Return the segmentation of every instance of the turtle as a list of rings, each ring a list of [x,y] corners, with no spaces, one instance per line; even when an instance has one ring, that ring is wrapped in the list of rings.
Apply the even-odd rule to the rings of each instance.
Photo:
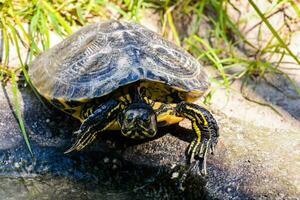
[[[83,27],[56,45],[37,56],[31,64],[28,71],[31,83],[37,92],[57,108],[79,120],[81,124],[78,130],[74,133],[74,143],[65,153],[81,150],[93,141],[101,133],[106,130],[120,130],[121,134],[132,139],[149,139],[155,136],[159,127],[178,123],[186,118],[190,120],[195,137],[190,143],[187,149],[186,157],[189,164],[194,163],[202,175],[206,175],[206,159],[208,152],[212,153],[217,143],[219,135],[219,128],[217,122],[209,110],[194,102],[209,91],[210,85],[208,78],[202,66],[194,57],[184,50],[156,33],[139,24],[131,22],[118,20],[99,20],[101,21]]]

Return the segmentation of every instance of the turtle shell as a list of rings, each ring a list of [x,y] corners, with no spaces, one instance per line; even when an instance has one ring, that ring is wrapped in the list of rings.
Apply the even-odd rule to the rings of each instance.
[[[201,66],[192,56],[172,43],[166,40],[159,35],[135,23],[112,20],[101,22],[83,27],[78,31],[55,46],[41,54],[34,60],[29,69],[29,75],[33,86],[37,89],[40,94],[49,99],[63,99],[67,101],[74,101],[99,97],[107,94],[122,86],[141,80],[148,80],[163,83],[182,91],[198,94],[203,93],[209,86],[206,75]]]

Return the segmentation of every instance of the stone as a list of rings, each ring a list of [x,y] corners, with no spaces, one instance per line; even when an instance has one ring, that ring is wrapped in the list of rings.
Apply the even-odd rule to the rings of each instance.
[[[101,179],[101,173],[117,173],[121,170],[134,173],[144,173],[150,169],[151,184],[168,189],[169,193],[187,198],[194,198],[199,197],[224,199],[241,198],[265,198],[269,199],[282,198],[297,198],[300,194],[299,172],[300,166],[300,140],[298,127],[289,128],[285,125],[283,129],[259,126],[254,123],[228,116],[221,111],[214,108],[213,112],[219,123],[221,129],[219,142],[214,155],[210,155],[208,159],[208,175],[206,180],[200,177],[191,181],[191,186],[184,186],[184,193],[177,188],[178,179],[173,174],[181,175],[180,171],[176,171],[177,167],[184,166],[185,160],[184,154],[193,133],[189,123],[186,119],[177,126],[162,128],[155,140],[134,142],[123,138],[118,131],[105,133],[94,143],[81,152],[68,154],[62,153],[72,144],[72,133],[80,126],[78,122],[47,104],[43,105],[33,93],[29,87],[19,89],[18,97],[20,102],[25,123],[35,157],[32,159],[22,137],[16,120],[13,114],[12,96],[10,84],[0,89],[0,126],[0,173],[6,177],[27,177],[36,176],[38,180],[43,179],[41,175],[45,174],[49,177],[71,177],[79,181],[77,191],[82,192],[80,184],[85,185],[84,180],[89,180],[94,178]],[[101,164],[108,159],[113,161],[104,168]],[[135,176],[130,178],[136,184],[145,179],[137,181]],[[289,118],[283,118],[286,123],[292,120]],[[47,118],[55,124],[46,123]],[[63,178],[55,181],[69,181]],[[111,175],[107,181],[111,178],[120,176]],[[258,113],[257,118],[263,120]],[[159,173],[160,170],[167,174]],[[268,118],[274,118],[270,114]],[[96,191],[90,191],[91,195]],[[166,193],[158,193],[163,196]],[[245,108],[241,107],[238,112]],[[100,184],[93,181],[95,185]]]

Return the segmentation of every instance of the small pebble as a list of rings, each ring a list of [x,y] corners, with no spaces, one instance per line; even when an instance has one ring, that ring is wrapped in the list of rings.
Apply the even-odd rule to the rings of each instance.
[[[175,173],[172,173],[171,179],[174,179],[179,177],[179,173],[177,172],[173,172]]]
[[[50,119],[48,117],[46,120],[46,123],[49,123],[50,121]]]
[[[112,161],[114,164],[118,163],[118,161],[115,157]]]
[[[176,164],[172,164],[171,167],[171,169],[174,169],[176,166]]]
[[[109,163],[109,161],[110,161],[108,157],[105,157],[103,160],[104,163]]]
[[[113,170],[116,170],[118,167],[115,163],[112,167]]]
[[[227,189],[227,192],[231,192],[232,190],[231,186],[230,188],[229,186]]]
[[[20,168],[20,164],[17,162],[15,164],[14,162],[14,166],[17,168]]]

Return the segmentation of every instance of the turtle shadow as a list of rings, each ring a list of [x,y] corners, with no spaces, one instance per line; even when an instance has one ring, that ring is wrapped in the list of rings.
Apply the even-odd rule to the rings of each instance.
[[[178,124],[172,124],[172,125],[161,127],[159,127],[157,132],[155,136],[150,138],[140,139],[132,139],[122,135],[120,131],[106,131],[102,136],[101,134],[101,139],[99,138],[97,139],[110,140],[114,140],[118,142],[120,142],[120,146],[121,148],[123,143],[123,149],[127,146],[133,146],[156,140],[163,137],[168,134],[172,135],[180,140],[190,143],[195,138],[195,134],[192,129],[185,128],[181,126]]]

